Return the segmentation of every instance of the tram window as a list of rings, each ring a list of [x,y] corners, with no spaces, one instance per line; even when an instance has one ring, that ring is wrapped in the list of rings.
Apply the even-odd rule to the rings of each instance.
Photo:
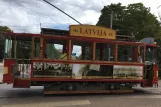
[[[114,45],[113,44],[101,43],[96,43],[96,49],[95,54],[96,52],[96,59],[95,57],[96,60],[109,61],[114,61]]]
[[[8,58],[15,58],[22,59],[20,58],[26,59],[30,59],[31,55],[31,49],[32,45],[31,47],[31,41],[26,41],[22,40],[24,41],[20,40],[6,40],[5,43],[5,57]]]
[[[72,59],[77,59],[81,57],[82,50],[81,46],[75,45],[73,45],[72,55]]]
[[[138,54],[136,50],[137,50],[137,47],[136,46],[122,45],[118,45],[118,61],[125,62],[137,62],[136,54],[137,55]]]
[[[32,45],[31,41],[17,41],[17,45],[16,43],[17,49],[16,48],[17,53],[16,51],[17,54],[16,57],[19,58],[30,59],[31,57],[31,51]]]
[[[66,47],[68,47],[65,45],[67,45],[65,40],[61,40],[51,39],[46,39],[46,48],[45,46],[46,49],[45,50],[44,57],[50,59],[65,59],[63,60],[67,59],[67,58],[68,54],[67,56],[68,51]]]
[[[6,39],[5,42],[5,58],[10,58],[11,56],[12,43],[12,40],[10,40]]]
[[[145,61],[147,61],[153,63],[157,63],[157,59],[158,61],[157,56],[157,48],[152,47],[148,46],[150,47],[146,47]]]
[[[77,41],[72,41],[72,46],[73,44],[72,51],[72,58],[76,60],[92,60],[92,43]]]
[[[140,48],[140,52],[139,56],[141,57],[143,63],[144,61],[144,46],[141,46]]]
[[[35,47],[34,57],[40,57],[40,38],[34,38],[34,49]]]

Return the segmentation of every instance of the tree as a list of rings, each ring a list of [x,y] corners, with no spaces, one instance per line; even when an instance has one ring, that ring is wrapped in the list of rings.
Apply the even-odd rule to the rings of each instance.
[[[99,26],[110,27],[110,19],[112,11],[113,11],[113,29],[119,30],[119,32],[122,33],[124,32],[120,32],[120,30],[124,30],[122,29],[123,25],[123,22],[125,14],[125,11],[123,11],[127,8],[125,6],[121,6],[121,3],[117,3],[119,4],[113,4],[105,6],[104,7],[101,11],[102,14],[101,15],[97,24],[95,24]]]
[[[49,58],[54,59],[59,59],[61,54],[55,47],[54,44],[47,44],[46,47],[46,53]]]
[[[7,32],[13,32],[9,27],[5,26],[0,26],[0,33]]]
[[[3,58],[4,56],[4,38],[2,34],[1,33],[8,32],[13,32],[9,27],[5,26],[0,26],[0,62]]]
[[[145,7],[142,3],[138,3],[130,4],[127,6],[122,6],[121,3],[117,3],[119,4],[113,4],[105,6],[101,11],[102,14],[101,15],[97,24],[96,25],[108,27],[110,26],[110,14],[112,10],[113,12],[113,29],[117,30],[117,34],[127,35],[131,35],[134,34],[137,40],[139,40],[146,37],[153,37],[156,39],[158,39],[158,37],[161,41],[160,37],[161,33],[161,28],[159,22],[155,16],[151,13],[150,12],[150,8]]]

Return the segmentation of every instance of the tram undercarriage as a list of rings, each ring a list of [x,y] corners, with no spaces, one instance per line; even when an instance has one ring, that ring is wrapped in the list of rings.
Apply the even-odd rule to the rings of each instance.
[[[34,86],[39,84],[43,84],[44,86],[44,94],[74,94],[91,93],[125,93],[134,92],[134,90],[132,88],[132,84],[128,83],[117,83],[119,82],[115,83],[101,82],[54,82],[56,83],[51,82],[51,83],[49,82],[48,84],[41,82],[33,82],[32,85]],[[133,85],[135,85],[134,83]]]

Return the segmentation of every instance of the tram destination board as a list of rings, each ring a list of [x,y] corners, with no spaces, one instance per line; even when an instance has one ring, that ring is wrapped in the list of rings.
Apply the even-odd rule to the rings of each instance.
[[[116,31],[112,29],[98,26],[88,25],[71,25],[70,28],[70,36],[77,36],[86,37],[101,38],[110,39],[114,39],[115,41],[116,37]]]

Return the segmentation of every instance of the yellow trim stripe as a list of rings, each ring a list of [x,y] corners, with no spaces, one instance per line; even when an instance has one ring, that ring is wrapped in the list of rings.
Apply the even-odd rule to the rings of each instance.
[[[4,74],[8,74],[8,67],[4,67],[3,75]]]
[[[156,71],[156,77],[158,77],[158,71]]]

